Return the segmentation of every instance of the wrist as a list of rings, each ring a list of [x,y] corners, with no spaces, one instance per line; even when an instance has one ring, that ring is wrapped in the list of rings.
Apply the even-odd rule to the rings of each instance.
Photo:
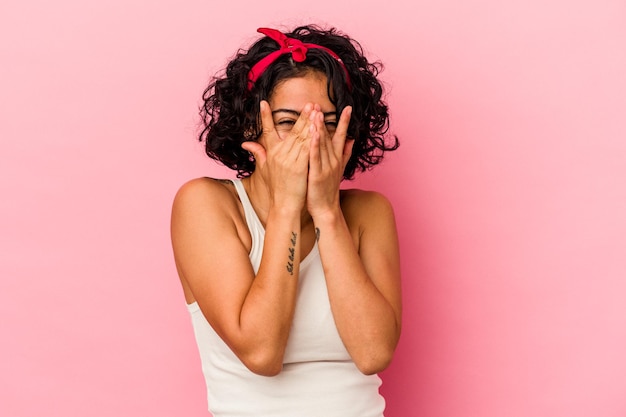
[[[339,221],[344,219],[343,213],[339,205],[335,207],[330,207],[325,209],[315,210],[315,212],[310,212],[312,218],[317,228],[323,225],[330,225],[335,224]]]
[[[302,205],[299,205],[292,202],[290,203],[273,202],[270,205],[268,213],[282,218],[290,218],[295,217],[300,218],[302,210]]]

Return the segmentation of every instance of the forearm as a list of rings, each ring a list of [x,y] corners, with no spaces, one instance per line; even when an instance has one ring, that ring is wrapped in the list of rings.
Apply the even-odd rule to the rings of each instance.
[[[299,211],[275,209],[270,211],[267,220],[263,253],[258,271],[242,304],[239,322],[240,336],[246,339],[247,351],[242,353],[253,367],[265,367],[279,371],[284,353],[294,313],[300,261],[300,238],[301,228]]]
[[[385,368],[390,360],[399,338],[400,328],[396,312],[391,304],[377,287],[367,272],[361,260],[341,210],[338,209],[314,219],[319,238],[318,244],[324,268],[332,312],[341,338],[356,364],[363,373],[375,373]]]

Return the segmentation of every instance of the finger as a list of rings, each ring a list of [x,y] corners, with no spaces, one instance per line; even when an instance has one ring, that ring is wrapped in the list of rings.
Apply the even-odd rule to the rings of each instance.
[[[295,172],[300,173],[307,176],[310,169],[310,160],[311,146],[312,138],[315,137],[314,131],[314,127],[310,126],[309,138],[304,141],[295,142],[293,146],[292,152],[290,152],[289,160],[291,165],[295,168]]]
[[[355,141],[354,139],[347,139],[344,146],[342,157],[343,168],[345,171],[345,168],[348,162],[352,155],[352,152]]]
[[[311,103],[307,103],[304,107],[295,123],[290,132],[287,139],[296,140],[304,140],[308,137],[309,127],[311,123],[310,117],[312,112],[314,111],[314,105]]]
[[[332,151],[329,136],[324,120],[324,115],[319,111],[316,116],[315,125],[319,132],[319,136],[320,160],[322,169],[325,167],[330,166],[330,152]]]
[[[271,110],[270,106],[268,102],[264,100],[262,100],[259,105],[261,118],[262,132],[266,139],[267,146],[272,146],[280,139],[276,131]]]
[[[256,162],[259,166],[264,165],[267,158],[265,149],[262,145],[257,142],[249,141],[241,143],[241,146],[243,149],[249,152],[253,155]]]
[[[351,116],[352,112],[352,106],[346,106],[343,110],[340,117],[337,127],[332,139],[335,155],[341,155],[343,152],[346,139]]]
[[[309,169],[311,174],[315,176],[321,171],[321,166],[320,143],[320,136],[317,132],[311,131],[311,137],[309,155]]]

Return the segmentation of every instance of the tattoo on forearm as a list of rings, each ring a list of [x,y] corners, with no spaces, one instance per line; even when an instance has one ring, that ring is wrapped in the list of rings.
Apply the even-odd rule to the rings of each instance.
[[[295,254],[295,248],[297,240],[297,234],[293,232],[292,231],[292,236],[290,242],[291,240],[292,247],[289,248],[289,254],[288,258],[289,260],[287,263],[286,268],[290,275],[293,275],[294,266]]]
[[[316,241],[319,241],[320,235],[320,229],[316,227],[315,230],[316,237]]]

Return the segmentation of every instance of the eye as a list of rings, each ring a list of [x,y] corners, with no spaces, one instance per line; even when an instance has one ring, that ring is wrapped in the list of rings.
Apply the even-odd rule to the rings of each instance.
[[[333,120],[327,120],[329,121],[325,121],[325,123],[327,130],[332,131],[336,130],[337,126],[337,121]]]
[[[279,128],[284,130],[287,129],[291,129],[296,122],[296,120],[290,119],[283,119],[276,122],[275,121],[275,126]]]

